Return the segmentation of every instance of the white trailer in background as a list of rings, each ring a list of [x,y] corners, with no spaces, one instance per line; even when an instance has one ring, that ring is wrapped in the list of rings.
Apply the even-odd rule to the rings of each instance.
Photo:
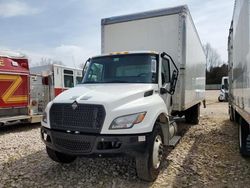
[[[76,87],[64,92],[47,105],[42,123],[41,136],[46,145],[48,156],[56,162],[67,163],[74,161],[77,156],[84,155],[127,154],[135,157],[137,174],[142,180],[153,181],[157,177],[163,160],[163,146],[175,146],[180,138],[177,134],[177,130],[174,115],[185,116],[187,122],[198,124],[199,119],[200,105],[205,98],[205,57],[201,43],[187,6],[178,7],[158,10],[123,16],[102,19],[102,55],[90,58],[85,66],[83,83]]]
[[[250,91],[250,0],[236,0],[235,5],[233,17],[229,33],[228,44],[229,71],[229,109],[230,119],[238,123],[239,125],[239,145],[240,151],[243,156],[250,155]]]

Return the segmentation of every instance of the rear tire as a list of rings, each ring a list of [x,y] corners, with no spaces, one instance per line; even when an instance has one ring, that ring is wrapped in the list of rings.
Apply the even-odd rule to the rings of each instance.
[[[144,154],[141,154],[136,157],[136,166],[137,176],[142,180],[151,182],[155,180],[159,174],[163,159],[164,159],[163,136],[160,125],[156,123],[152,134],[149,139],[149,143],[148,141],[149,146],[147,150]]]
[[[230,121],[234,122],[235,120],[234,113],[235,115],[234,110],[230,105],[229,107],[229,113]]]
[[[46,147],[46,150],[48,155],[53,161],[61,163],[69,163],[73,162],[76,158],[76,156],[74,156],[70,155],[55,151],[48,147]]]
[[[185,111],[185,115],[186,123],[193,124],[197,124],[199,123],[200,111],[200,104],[198,104],[190,108]]]
[[[247,149],[247,139],[249,132],[248,124],[240,117],[238,128],[239,132],[238,131],[239,138],[238,136],[239,140],[239,149],[242,156],[245,157],[250,155],[250,153]]]

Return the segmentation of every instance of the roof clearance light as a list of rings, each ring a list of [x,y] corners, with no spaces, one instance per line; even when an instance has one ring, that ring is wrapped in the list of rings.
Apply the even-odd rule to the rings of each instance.
[[[124,51],[122,52],[113,52],[109,54],[112,55],[116,55],[125,54],[129,54],[129,52],[128,51]]]
[[[12,66],[18,67],[18,63],[16,61],[12,61]]]

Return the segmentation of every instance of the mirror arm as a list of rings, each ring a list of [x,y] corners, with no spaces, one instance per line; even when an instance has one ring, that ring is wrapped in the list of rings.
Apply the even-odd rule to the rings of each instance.
[[[165,88],[161,88],[160,90],[160,94],[164,94],[169,93],[171,95],[173,95],[174,94],[174,90],[170,90],[170,91]]]
[[[174,93],[173,89],[172,91],[167,89],[166,85],[167,86],[166,84],[164,87],[160,88],[160,94],[170,93],[168,94],[173,95]]]

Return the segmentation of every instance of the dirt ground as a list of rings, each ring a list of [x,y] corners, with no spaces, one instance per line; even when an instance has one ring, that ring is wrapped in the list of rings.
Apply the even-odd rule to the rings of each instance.
[[[207,103],[207,108],[201,108],[201,119],[199,125],[191,126],[177,147],[168,155],[167,159],[168,163],[161,174],[158,179],[153,185],[153,187],[223,187],[250,187],[250,159],[243,158],[239,153],[238,146],[238,126],[229,121],[228,110],[228,102],[219,103],[217,99],[219,95],[219,91],[207,91],[206,95]]]
[[[149,183],[139,180],[136,175],[134,160],[130,158],[79,158],[74,163],[67,165],[60,165],[50,160],[47,156],[44,145],[40,138],[39,125],[20,125],[12,126],[0,129],[0,187],[56,187],[60,188],[65,187],[134,187],[250,187],[250,159],[246,159],[240,156],[238,149],[238,127],[229,121],[228,114],[228,103],[219,103],[217,99],[220,91],[207,91],[207,108],[201,110],[200,124],[191,126],[181,123],[180,126],[185,126],[185,133],[180,142],[174,149],[169,149],[169,153],[164,161],[163,167],[159,176],[154,183]]]

